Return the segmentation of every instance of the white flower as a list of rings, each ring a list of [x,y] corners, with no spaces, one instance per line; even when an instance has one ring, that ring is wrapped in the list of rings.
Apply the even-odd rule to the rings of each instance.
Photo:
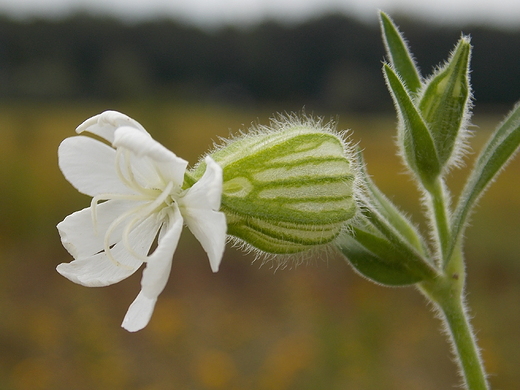
[[[74,258],[73,262],[60,264],[57,268],[58,272],[72,281],[85,286],[106,286],[121,281],[135,272],[143,263],[147,263],[142,278],[141,291],[129,308],[122,325],[128,331],[137,331],[146,326],[151,316],[158,296],[164,288],[169,276],[173,254],[177,246],[183,223],[187,225],[207,253],[213,272],[217,272],[223,254],[226,238],[226,216],[219,210],[222,191],[222,168],[208,156],[205,160],[207,168],[202,178],[186,191],[182,189],[187,162],[183,160],[154,140],[138,122],[118,112],[107,111],[87,120],[76,129],[77,133],[88,132],[107,141],[106,143],[92,137],[78,136],[65,139],[59,147],[59,166],[67,180],[79,191],[93,197],[90,207],[69,215],[57,226],[64,246]]]

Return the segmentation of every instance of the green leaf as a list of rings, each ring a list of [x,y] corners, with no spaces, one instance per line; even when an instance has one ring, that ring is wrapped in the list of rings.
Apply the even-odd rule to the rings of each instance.
[[[471,52],[470,41],[468,37],[461,37],[455,49],[447,63],[436,71],[434,75],[428,80],[419,104],[420,111],[432,134],[441,165],[445,166],[449,160],[456,162],[463,149],[455,147],[458,145],[462,146],[468,133],[465,128],[470,108],[469,64]]]
[[[383,69],[389,90],[394,100],[399,120],[399,128],[398,139],[399,145],[402,149],[402,154],[410,168],[420,179],[423,185],[427,188],[431,188],[435,182],[441,171],[441,167],[433,139],[426,124],[401,80],[394,70],[386,63]]]
[[[437,273],[433,264],[421,252],[424,248],[417,249],[404,238],[394,226],[394,221],[385,219],[379,212],[373,209],[367,203],[366,207],[361,207],[361,211],[363,215],[370,223],[377,230],[401,253],[411,262],[416,263],[423,271],[423,273],[432,276]]]
[[[368,198],[369,206],[375,208],[383,218],[397,230],[402,236],[406,240],[417,250],[419,251],[421,255],[426,256],[428,251],[425,243],[422,237],[412,223],[395,204],[393,204],[375,184],[368,174],[361,151],[358,149],[357,160],[358,171],[362,185],[365,190],[365,194]]]
[[[382,194],[368,177],[365,169],[360,167],[362,186],[365,190],[358,200],[362,217],[356,226],[352,226],[350,230],[341,234],[336,240],[336,244],[341,251],[359,272],[375,282],[387,285],[406,285],[437,277],[438,273],[436,268],[429,260],[426,254],[427,250],[417,231],[401,212]],[[358,164],[363,167],[363,164],[359,162],[362,157],[358,151]]]
[[[380,20],[383,39],[390,61],[393,67],[402,78],[404,83],[409,91],[416,94],[421,88],[421,77],[404,38],[388,15],[383,12],[380,12]]]
[[[461,194],[452,219],[451,228],[453,238],[449,253],[450,256],[463,233],[467,218],[470,212],[478,200],[490,184],[513,157],[518,150],[520,145],[520,101],[509,114],[501,125],[499,125],[480,154]]]
[[[400,286],[413,284],[428,279],[433,279],[437,274],[428,267],[423,267],[421,263],[416,262],[414,258],[410,259],[407,254],[400,251],[389,241],[384,238],[370,232],[358,228],[354,228],[352,237],[347,232],[340,235],[336,241],[337,246],[356,270],[369,279],[377,283],[390,286]]]

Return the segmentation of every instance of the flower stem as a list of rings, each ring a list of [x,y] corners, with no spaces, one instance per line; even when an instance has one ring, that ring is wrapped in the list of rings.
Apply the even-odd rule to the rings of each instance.
[[[438,255],[439,259],[443,259],[443,266],[445,266],[448,259],[445,257],[449,243],[451,238],[449,224],[449,214],[447,202],[448,196],[445,189],[443,181],[440,178],[435,181],[434,187],[430,190],[431,201],[431,205],[435,221],[433,221],[436,228],[437,239],[439,247],[439,251]]]
[[[420,288],[425,295],[436,305],[450,337],[451,344],[458,363],[466,386],[468,390],[485,390],[489,389],[483,364],[469,320],[464,300],[465,273],[462,252],[459,247],[445,270],[445,276],[434,280],[421,283]]]
[[[463,375],[468,389],[473,390],[487,390],[488,386],[482,362],[480,356],[464,305],[461,301],[453,300],[447,300],[441,307],[447,325],[449,329],[456,350]]]
[[[449,336],[453,351],[459,365],[460,371],[468,390],[485,390],[489,389],[484,368],[474,334],[470,324],[464,300],[465,276],[465,266],[460,243],[457,244],[451,256],[447,253],[453,239],[450,234],[448,200],[449,195],[440,177],[429,190],[431,198],[432,221],[436,230],[436,237],[438,248],[438,258],[442,260],[442,276],[432,280],[423,282],[419,285],[421,290],[436,306]]]

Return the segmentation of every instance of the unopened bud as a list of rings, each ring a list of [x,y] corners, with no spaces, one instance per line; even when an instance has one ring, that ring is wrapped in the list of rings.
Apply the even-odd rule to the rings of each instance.
[[[425,88],[420,97],[419,108],[424,119],[427,123],[435,144],[440,163],[443,167],[448,168],[453,165],[460,165],[462,158],[466,151],[466,142],[471,134],[467,129],[471,106],[471,89],[469,79],[469,65],[471,54],[470,38],[462,36],[447,63],[438,69],[428,81]]]

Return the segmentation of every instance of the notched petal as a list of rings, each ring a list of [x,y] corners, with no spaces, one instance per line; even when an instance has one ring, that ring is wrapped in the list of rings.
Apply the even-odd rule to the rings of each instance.
[[[139,268],[142,263],[136,259],[131,257],[127,258],[124,264],[118,265],[111,261],[103,251],[91,257],[75,260],[69,263],[63,263],[57,266],[57,271],[63,276],[75,283],[88,287],[101,287],[113,284],[125,279],[131,275]]]
[[[146,296],[151,297],[158,296],[164,288],[168,280],[173,256],[179,240],[183,224],[183,219],[178,209],[174,209],[169,217],[168,226],[162,228],[167,230],[161,233],[159,237],[158,245],[154,252],[148,258],[146,266],[143,272],[143,276],[141,281],[142,291]]]
[[[213,272],[217,272],[225,249],[227,226],[225,214],[218,211],[220,207],[222,191],[222,168],[212,159],[207,156],[205,160],[207,168],[201,179],[190,188],[182,199],[183,213],[187,225],[190,230],[199,241],[208,255],[211,267]]]
[[[153,163],[153,169],[158,171],[165,181],[172,181],[178,186],[182,185],[184,177],[184,173],[188,164],[186,160],[178,157],[172,152],[155,140],[149,135],[138,131],[130,127],[121,127],[115,131],[114,147],[121,147],[129,150],[139,158],[132,160],[132,164],[137,172],[148,169],[145,157],[149,158]]]
[[[75,259],[89,257],[94,255],[104,249],[104,241],[105,235],[113,222],[121,215],[131,213],[138,203],[127,200],[109,200],[96,206],[95,219],[93,216],[91,207],[72,213],[56,226],[61,238],[62,244]],[[128,234],[135,246],[145,248],[140,251],[143,256],[149,249],[158,229],[153,218],[148,218],[134,225],[133,231]],[[121,223],[112,230],[109,245],[112,245],[121,240],[122,234],[125,224]]]
[[[185,219],[187,226],[200,243],[207,254],[209,259],[211,268],[213,272],[218,272],[219,266],[221,262],[225,248],[226,242],[226,238],[227,226],[225,214],[221,212],[209,210],[191,210]]]
[[[146,267],[143,272],[141,284],[141,291],[129,308],[121,326],[129,331],[134,332],[142,329],[147,325],[152,315],[158,295],[162,292],[168,280],[171,268],[173,254],[177,246],[182,228],[183,221],[179,211],[175,210],[170,217],[170,225],[167,229],[166,233],[161,234],[157,249],[149,256]]]
[[[144,295],[143,292],[140,292],[129,308],[126,314],[121,326],[125,329],[130,332],[135,332],[140,330],[144,328],[148,323],[153,313],[154,308],[158,297],[150,298]]]
[[[66,179],[80,192],[93,197],[102,193],[110,193],[129,194],[131,192],[121,181],[116,171],[115,164],[115,150],[109,146],[95,139],[83,136],[75,136],[63,140],[58,149],[58,160],[59,166]]]
[[[105,139],[109,142],[112,143],[114,139],[114,133],[117,128],[124,126],[135,128],[142,132],[147,133],[143,126],[138,122],[124,114],[118,112],[109,110],[94,116],[86,120],[76,128],[76,132],[79,133],[86,131],[99,136]]]
[[[179,160],[184,161],[151,137],[149,134],[141,132],[132,127],[127,126],[123,126],[118,128],[115,132],[113,144],[116,147],[123,147],[131,151],[136,155],[140,157],[147,156],[156,161],[167,162]]]
[[[184,197],[185,203],[190,205],[189,208],[206,208],[214,210],[220,209],[223,184],[223,174],[222,169],[210,156],[205,157],[206,171],[199,181],[194,184],[188,191]]]

